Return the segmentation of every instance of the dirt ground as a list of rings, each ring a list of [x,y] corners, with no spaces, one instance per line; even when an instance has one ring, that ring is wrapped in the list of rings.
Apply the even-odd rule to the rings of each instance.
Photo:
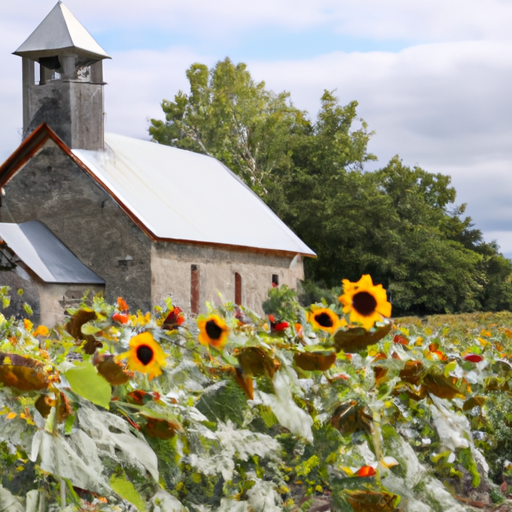
[[[462,504],[467,506],[468,511],[491,512],[512,512],[512,500],[507,500],[503,503],[499,505],[485,505],[485,503],[461,499],[459,500]],[[331,499],[327,497],[318,497],[313,502],[307,512],[331,512],[333,509],[331,503]]]
[[[475,510],[482,510],[485,512],[512,512],[512,501],[507,499],[506,503],[504,503],[500,505],[495,505],[491,507],[482,508],[478,509],[475,508]]]

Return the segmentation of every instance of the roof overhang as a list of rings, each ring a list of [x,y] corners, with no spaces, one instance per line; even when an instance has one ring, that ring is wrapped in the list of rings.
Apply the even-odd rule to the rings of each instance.
[[[31,221],[20,224],[0,223],[0,238],[19,259],[44,282],[55,284],[71,284],[104,285],[105,281],[86,266],[43,224],[38,221]]]

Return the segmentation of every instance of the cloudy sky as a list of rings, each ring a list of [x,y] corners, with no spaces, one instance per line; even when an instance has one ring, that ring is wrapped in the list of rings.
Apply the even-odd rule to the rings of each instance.
[[[107,131],[146,139],[150,117],[161,117],[160,100],[171,99],[179,89],[188,90],[184,72],[194,61],[211,65],[227,56],[236,62],[246,62],[253,76],[275,91],[288,90],[295,105],[315,116],[323,89],[335,90],[343,105],[354,99],[360,103],[358,113],[375,133],[369,148],[379,159],[377,166],[383,166],[397,153],[408,166],[418,165],[428,171],[449,174],[457,191],[457,203],[468,203],[467,212],[488,241],[497,240],[503,252],[512,257],[512,42],[512,2],[508,0],[243,0],[146,0],[140,3],[117,0],[65,0],[65,4],[113,58],[105,63]],[[19,145],[21,128],[21,58],[11,55],[55,5],[55,0],[21,0],[0,3],[0,158],[1,162]]]

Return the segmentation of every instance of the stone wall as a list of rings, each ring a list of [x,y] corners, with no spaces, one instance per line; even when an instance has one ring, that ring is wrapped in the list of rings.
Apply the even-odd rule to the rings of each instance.
[[[191,281],[192,265],[196,265],[200,283],[199,303],[201,312],[205,312],[205,301],[213,301],[216,305],[223,301],[235,301],[235,273],[239,273],[242,281],[242,305],[262,314],[261,305],[272,285],[272,275],[278,275],[279,285],[285,284],[295,289],[299,280],[304,278],[302,257],[295,258],[242,250],[226,249],[209,246],[164,242],[155,242],[152,247],[151,263],[152,273],[151,295],[154,304],[161,304],[164,298],[170,296],[174,303],[190,314],[191,310]],[[221,292],[223,299],[218,296]]]
[[[11,300],[10,306],[4,309],[0,307],[0,312],[7,317],[14,316],[18,318],[27,316],[23,307],[23,303],[27,303],[33,310],[33,316],[30,318],[33,323],[41,323],[41,313],[39,288],[33,274],[20,263],[13,270],[0,272],[0,287],[7,286],[11,288],[9,293]],[[18,294],[19,289],[23,290],[23,295]]]
[[[95,150],[104,148],[103,90],[103,84],[87,83],[55,80],[47,83],[38,85],[32,84],[28,87],[24,105],[24,116],[26,124],[24,128],[24,138],[28,135],[42,123],[47,123],[70,148]]]
[[[31,220],[40,220],[89,268],[106,281],[105,295],[107,300],[112,302],[122,295],[134,310],[139,308],[146,312],[151,306],[151,241],[141,229],[131,221],[112,198],[89,176],[84,173],[53,141],[49,140],[40,152],[10,179],[4,188],[5,192],[0,209],[0,222],[20,223]]]
[[[66,284],[58,284],[38,283],[40,302],[40,323],[52,328],[58,323],[63,323],[66,309],[79,307],[83,297],[87,296],[86,302],[89,303],[96,294],[103,292],[104,288],[102,285]]]
[[[0,310],[6,317],[13,316],[20,318],[29,318],[35,325],[42,324],[50,328],[64,321],[66,308],[78,307],[85,295],[90,299],[96,294],[103,292],[105,286],[99,285],[73,284],[62,284],[44,283],[29,269],[22,262],[18,262],[17,267],[13,270],[0,272],[0,286],[7,286],[11,288],[10,293],[11,303],[9,307]],[[33,314],[29,317],[23,307],[24,302],[31,307]],[[19,290],[24,292],[18,295]]]

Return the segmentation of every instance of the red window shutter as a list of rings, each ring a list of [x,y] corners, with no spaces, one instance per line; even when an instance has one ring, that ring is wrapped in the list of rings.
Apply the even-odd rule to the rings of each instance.
[[[242,278],[240,274],[239,273],[235,273],[235,304],[240,305],[242,305]]]
[[[197,315],[199,312],[200,288],[200,280],[199,269],[198,265],[191,265],[191,310],[192,314]]]

